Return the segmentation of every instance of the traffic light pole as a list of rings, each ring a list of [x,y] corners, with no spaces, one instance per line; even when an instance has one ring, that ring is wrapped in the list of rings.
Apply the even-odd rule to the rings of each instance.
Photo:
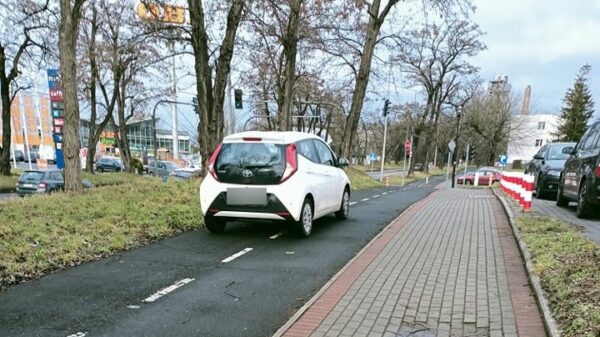
[[[466,180],[467,170],[469,160],[470,152],[470,144],[467,144],[467,146],[465,158],[465,164],[463,180],[463,185],[466,184]]]
[[[381,161],[380,180],[382,183],[384,176],[384,169],[385,157],[386,145],[387,131],[388,117],[387,112],[385,116],[384,129],[383,147],[382,152]]]
[[[460,130],[460,120],[462,111],[462,107],[457,108],[457,114],[456,133],[455,142],[457,147],[453,153],[453,161],[452,174],[452,178],[451,187],[455,189],[456,172],[457,156],[459,140]]]

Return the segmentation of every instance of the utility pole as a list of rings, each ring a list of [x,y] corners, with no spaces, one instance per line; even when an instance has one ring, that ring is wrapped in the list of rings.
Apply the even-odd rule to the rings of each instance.
[[[406,159],[408,154],[406,150],[407,149],[406,144],[409,140],[408,141],[409,131],[409,125],[407,122],[407,129],[405,139],[405,150],[403,164],[402,187],[403,186],[405,185],[405,177],[407,173],[406,163]],[[409,151],[412,147],[412,143],[410,143],[409,146]]]
[[[386,144],[388,117],[388,113],[390,101],[386,99],[384,104],[384,108],[383,113],[385,119],[384,124],[384,131],[383,146],[381,160],[380,180],[382,183],[384,176],[384,168],[385,158]]]
[[[172,126],[172,141],[173,159],[179,159],[179,150],[178,135],[177,131],[178,127],[178,121],[177,104],[171,104]],[[172,91],[173,89],[173,101],[177,101],[177,88],[176,65],[176,58],[174,48],[174,42],[170,44],[172,56],[172,66],[173,86]]]
[[[31,161],[30,148],[28,136],[28,128],[27,119],[24,114],[24,106],[23,97],[22,93],[19,93],[19,109],[21,117],[22,123],[21,128],[22,126],[22,134],[24,138],[24,143],[26,148],[24,152],[25,153],[26,153],[29,165],[29,169],[32,170],[32,165]]]
[[[462,110],[462,106],[458,106],[456,113],[457,117],[456,130],[455,142],[457,147],[453,154],[452,180],[451,187],[455,189],[455,184],[456,170],[458,146],[459,142],[458,143],[460,132],[460,121]]]
[[[465,177],[466,179],[467,174],[467,170],[469,158],[470,148],[470,144],[467,144],[467,147],[465,157],[465,164],[463,180],[463,185],[466,184]]]

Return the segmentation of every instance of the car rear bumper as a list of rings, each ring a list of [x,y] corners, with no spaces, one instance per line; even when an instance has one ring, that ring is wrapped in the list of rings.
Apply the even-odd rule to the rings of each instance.
[[[16,192],[18,196],[34,195],[41,194],[42,194],[46,192],[45,190],[35,189],[28,189],[16,188]]]
[[[216,217],[236,218],[257,219],[284,220],[292,219],[289,211],[282,203],[277,196],[271,193],[267,193],[267,205],[227,205],[227,192],[221,192],[210,205],[207,212],[209,214]]]

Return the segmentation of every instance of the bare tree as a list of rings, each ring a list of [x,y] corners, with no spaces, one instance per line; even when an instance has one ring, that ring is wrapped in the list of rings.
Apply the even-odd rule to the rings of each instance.
[[[209,54],[209,43],[207,31],[205,24],[205,11],[201,0],[188,0],[191,25],[191,43],[195,58],[194,65],[196,76],[196,87],[198,98],[199,119],[198,132],[202,158],[206,161],[214,147],[219,142],[223,135],[224,122],[223,109],[227,77],[230,71],[236,35],[246,0],[233,0],[228,12],[225,34],[219,49],[219,54],[214,63],[216,70],[213,83],[211,60]],[[202,170],[207,170],[204,165]]]
[[[60,18],[59,35],[60,67],[63,88],[65,121],[63,129],[64,137],[64,146],[63,144],[65,164],[64,170],[65,182],[64,186],[66,191],[80,191],[82,187],[80,176],[81,165],[79,157],[80,145],[79,131],[80,123],[80,117],[79,104],[77,92],[77,67],[76,58],[77,42],[79,35],[79,27],[82,15],[82,10],[85,0],[60,0]]]
[[[49,0],[43,1],[23,0],[25,1],[3,1],[0,5],[0,51],[0,97],[2,105],[2,143],[0,147],[0,175],[10,175],[11,124],[11,106],[18,92],[28,88],[26,84],[19,83],[18,79],[21,74],[24,63],[39,62],[44,59],[47,49],[45,36],[48,28],[47,15]]]

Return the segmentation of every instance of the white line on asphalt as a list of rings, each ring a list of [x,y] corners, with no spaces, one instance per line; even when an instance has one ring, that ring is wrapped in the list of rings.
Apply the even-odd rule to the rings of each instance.
[[[383,192],[382,195],[387,195],[388,192]]]
[[[350,206],[352,206],[356,204],[358,202],[350,202]]]
[[[141,307],[138,305],[128,305],[127,308],[132,309],[138,309]]]
[[[226,258],[221,261],[223,263],[227,263],[249,252],[253,250],[253,248],[246,248],[241,251]]]
[[[285,233],[284,231],[277,233],[269,237],[269,239],[277,239],[277,238]]]
[[[364,198],[359,201],[363,202],[367,201],[370,199],[368,198]]]
[[[373,198],[377,198],[381,196],[379,195],[374,195]]]
[[[87,332],[77,332],[77,333],[66,336],[68,337],[82,337],[86,336]]]
[[[192,278],[186,278],[181,280],[180,280],[169,286],[160,290],[142,301],[148,303],[153,302],[160,298],[189,283],[196,279]]]

